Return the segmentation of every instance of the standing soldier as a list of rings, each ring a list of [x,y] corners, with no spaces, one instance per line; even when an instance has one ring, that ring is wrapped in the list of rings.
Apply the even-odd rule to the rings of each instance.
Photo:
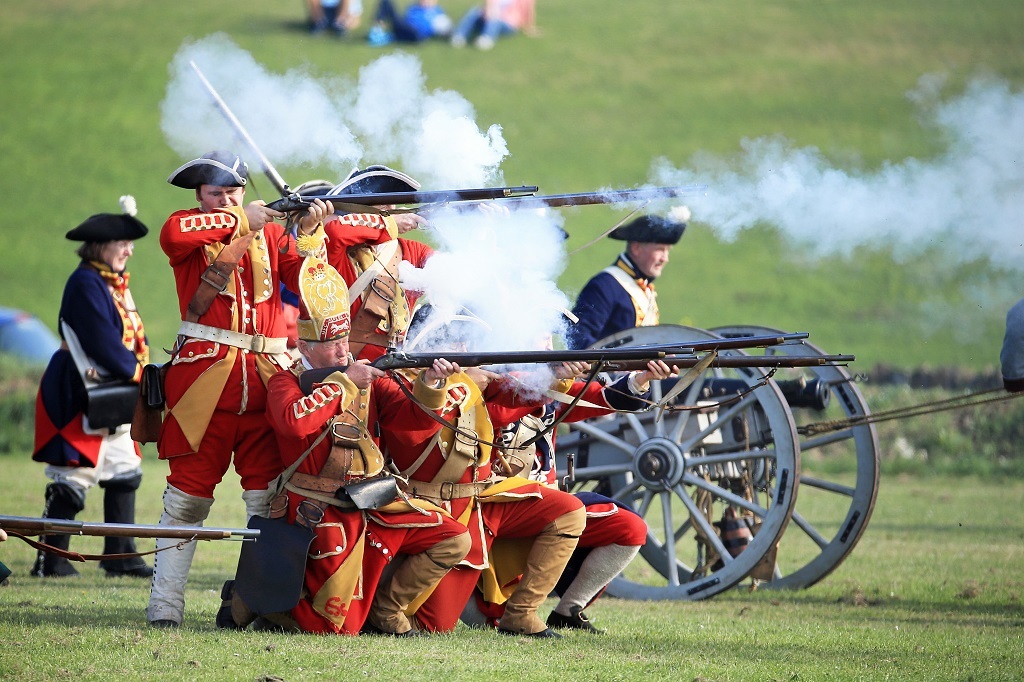
[[[136,491],[142,482],[141,452],[130,436],[127,424],[104,428],[90,426],[86,414],[86,382],[99,378],[139,381],[143,367],[149,360],[149,350],[141,319],[128,288],[129,274],[125,269],[136,240],[148,234],[148,228],[135,217],[134,198],[122,197],[123,214],[96,214],[65,235],[69,240],[83,242],[76,253],[82,260],[66,283],[59,313],[60,331],[64,343],[51,359],[42,378],[36,404],[34,460],[47,463],[46,474],[52,481],[47,487],[44,518],[72,519],[84,509],[86,491],[97,483],[104,489],[104,521],[108,523],[134,523]],[[37,576],[75,576],[79,574],[66,558],[40,551],[31,574]],[[139,557],[124,559],[102,559],[99,564],[109,575],[150,576],[153,570]],[[133,538],[105,538],[103,554],[123,554],[136,552]],[[70,535],[49,535],[43,542],[67,551]]]
[[[329,254],[329,261],[348,282],[353,317],[350,346],[355,357],[374,359],[384,354],[387,348],[401,346],[409,327],[417,295],[404,289],[399,281],[399,265],[403,260],[421,269],[434,250],[420,241],[400,238],[371,241]],[[382,165],[371,165],[364,169],[356,169],[328,193],[339,198],[335,203],[343,202],[346,194],[414,192],[420,189],[420,183],[408,175]],[[394,224],[392,238],[423,226],[427,221],[416,213],[395,213],[387,216]],[[386,214],[395,209],[394,205],[382,205],[375,207]],[[331,223],[327,223],[329,237]]]
[[[626,247],[613,264],[590,279],[578,296],[573,312],[578,321],[567,333],[567,343],[571,349],[587,348],[596,341],[623,330],[641,326],[656,326],[660,321],[657,297],[653,283],[668,262],[670,249],[680,240],[691,212],[685,207],[677,207],[669,218],[645,215],[609,233],[609,238],[627,241]]]
[[[272,221],[286,216],[257,200],[242,207],[248,176],[246,163],[230,152],[214,151],[181,166],[167,179],[171,185],[193,190],[200,207],[172,213],[161,230],[160,243],[174,271],[182,323],[165,380],[166,412],[157,443],[160,458],[168,461],[169,470],[160,525],[200,525],[207,517],[213,502],[213,491],[234,459],[234,468],[240,477],[247,516],[267,515],[266,491],[269,481],[281,473],[272,430],[265,417],[267,380],[289,363],[280,298],[278,261],[280,246],[287,243],[283,227]],[[147,616],[151,626],[176,627],[183,623],[184,591],[196,543],[174,548],[178,541],[158,540],[157,549],[171,548],[158,554]],[[311,232],[330,210],[318,201],[300,221],[300,231]]]

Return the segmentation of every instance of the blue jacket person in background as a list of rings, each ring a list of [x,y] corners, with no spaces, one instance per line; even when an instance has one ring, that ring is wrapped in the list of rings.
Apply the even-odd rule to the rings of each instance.
[[[581,349],[589,347],[598,340],[623,330],[641,326],[655,326],[660,322],[654,282],[668,262],[670,250],[681,238],[690,215],[687,207],[676,207],[669,217],[644,215],[609,233],[609,238],[626,241],[626,247],[613,264],[591,278],[580,293],[572,312],[579,320],[568,330],[567,345],[572,349]]]
[[[33,459],[47,464],[45,475],[52,481],[46,488],[43,517],[70,520],[84,509],[86,492],[97,483],[104,489],[104,522],[134,524],[136,491],[142,480],[141,451],[130,435],[130,424],[93,429],[86,415],[87,399],[86,382],[101,378],[140,381],[143,366],[149,361],[149,350],[141,318],[129,293],[126,263],[133,252],[134,241],[148,234],[146,226],[135,217],[134,198],[122,196],[122,214],[94,214],[65,236],[72,241],[82,242],[76,253],[82,260],[66,282],[59,313],[59,326],[63,343],[48,362],[37,397]],[[40,552],[31,573],[37,577],[66,577],[79,575],[67,559],[55,554]],[[140,557],[100,560],[100,566],[111,576],[151,577],[152,569]],[[136,552],[133,538],[106,537],[103,554],[126,554]],[[42,538],[45,543],[67,551],[69,535],[49,535]]]

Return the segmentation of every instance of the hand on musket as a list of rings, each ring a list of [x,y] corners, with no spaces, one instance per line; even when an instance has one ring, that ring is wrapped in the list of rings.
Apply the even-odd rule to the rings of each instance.
[[[480,367],[473,367],[463,370],[477,385],[482,392],[493,382],[500,381],[503,379],[503,375]]]
[[[333,204],[329,201],[324,201],[316,198],[310,205],[306,213],[298,220],[298,229],[300,234],[307,235],[311,234],[316,230],[318,225],[334,212]]]
[[[244,209],[249,225],[251,231],[261,231],[266,224],[271,222],[278,218],[286,218],[287,214],[269,207],[263,200],[256,200],[246,205]]]
[[[566,361],[557,364],[553,368],[555,378],[560,380],[580,377],[588,373],[591,368],[591,364],[583,361]]]
[[[399,236],[418,229],[425,229],[429,227],[427,219],[418,213],[392,213],[392,217],[394,218],[397,225]]]
[[[425,370],[423,376],[424,382],[429,386],[436,388],[441,388],[449,377],[462,371],[458,364],[451,362],[441,357],[434,360],[430,367]]]
[[[650,381],[655,380],[664,380],[678,375],[678,368],[674,366],[670,367],[664,360],[653,360],[648,363],[646,370],[634,372],[633,381],[635,386],[641,393],[645,393],[649,388]]]
[[[367,359],[362,359],[349,364],[345,371],[345,375],[360,389],[368,388],[372,383],[374,379],[385,376],[386,372],[370,365],[371,361]]]

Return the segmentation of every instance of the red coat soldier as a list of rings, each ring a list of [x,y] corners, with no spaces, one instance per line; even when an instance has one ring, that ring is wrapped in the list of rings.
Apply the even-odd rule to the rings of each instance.
[[[174,212],[163,225],[159,241],[174,271],[182,322],[165,381],[166,409],[157,445],[160,458],[169,463],[161,525],[197,525],[206,520],[213,502],[213,491],[232,462],[241,479],[247,515],[267,515],[266,486],[280,471],[272,430],[265,418],[266,384],[271,376],[290,363],[282,318],[279,284],[279,251],[285,235],[274,219],[286,217],[257,200],[242,207],[248,176],[246,164],[232,152],[214,151],[181,166],[167,179],[172,185],[193,190],[200,207]],[[184,612],[184,590],[196,544],[190,544],[158,553],[147,616],[152,625],[171,628],[181,624]],[[304,231],[311,231],[328,212],[321,201],[303,217]],[[171,540],[157,541],[158,549],[177,544]]]
[[[266,414],[276,433],[285,494],[271,506],[293,523],[308,523],[316,532],[307,560],[303,596],[288,614],[266,614],[268,621],[284,628],[319,633],[358,634],[366,622],[369,630],[398,635],[417,633],[405,612],[412,601],[433,587],[470,549],[469,531],[438,506],[411,497],[396,497],[377,509],[358,509],[334,494],[343,486],[381,475],[386,462],[372,435],[380,430],[396,433],[438,430],[439,426],[420,406],[406,398],[394,382],[364,360],[352,364],[348,346],[350,320],[346,286],[336,271],[321,259],[305,258],[297,282],[300,300],[297,343],[303,359],[270,380]],[[413,382],[412,396],[427,409],[438,410],[445,401],[444,380],[456,367],[440,360]],[[313,385],[310,394],[303,393],[299,378],[304,370],[347,366]],[[242,627],[252,618],[236,596],[230,603],[233,625]],[[400,554],[405,555],[386,582],[378,584],[385,569]]]

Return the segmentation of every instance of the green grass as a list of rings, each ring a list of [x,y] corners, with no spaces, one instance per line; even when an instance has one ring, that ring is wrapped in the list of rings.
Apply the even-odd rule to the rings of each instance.
[[[558,643],[530,642],[462,628],[450,635],[406,642],[375,638],[333,638],[226,632],[213,628],[220,584],[232,573],[239,545],[228,542],[201,543],[188,584],[185,628],[174,631],[153,631],[144,624],[149,583],[131,579],[105,579],[95,564],[84,564],[82,578],[60,581],[26,577],[34,552],[17,539],[0,546],[0,559],[16,572],[8,587],[0,588],[1,678],[23,680],[139,678],[150,679],[334,679],[425,680],[507,676],[544,680],[788,680],[1019,679],[1024,585],[1024,484],[1018,479],[987,483],[973,478],[884,476],[872,521],[856,549],[836,571],[815,587],[798,592],[749,591],[745,585],[705,602],[630,602],[607,598],[589,609],[596,623],[610,631],[600,638],[573,634]],[[38,464],[6,457],[0,488],[6,514],[37,515],[46,481]],[[148,456],[139,501],[139,523],[154,522],[159,514],[164,464]],[[242,522],[237,479],[231,477],[220,486],[209,524],[236,525]],[[101,518],[101,495],[93,490],[81,519]],[[74,538],[72,549],[99,551],[99,538]]]
[[[646,183],[655,158],[684,168],[697,152],[731,158],[743,139],[783,134],[797,147],[816,147],[839,169],[869,171],[913,157],[926,160],[945,149],[938,132],[922,126],[907,94],[924,74],[946,74],[951,96],[978,74],[993,74],[1018,89],[1024,82],[1024,49],[1016,31],[1024,20],[1024,5],[1014,0],[865,2],[860,3],[740,0],[728,3],[640,0],[626,7],[567,0],[539,4],[540,37],[509,39],[487,54],[433,43],[409,50],[421,58],[429,87],[456,90],[473,104],[481,128],[500,123],[512,154],[503,167],[507,184],[538,184],[546,194]],[[169,63],[184,42],[222,32],[276,74],[306,64],[320,76],[352,76],[382,53],[359,40],[312,39],[301,30],[301,3],[257,0],[235,8],[190,3],[54,0],[44,10],[29,0],[8,0],[1,11],[3,106],[0,111],[0,170],[14,208],[0,226],[8,256],[0,265],[5,304],[28,309],[53,326],[63,283],[75,260],[64,233],[91,213],[115,210],[117,196],[132,192],[139,200],[140,218],[156,231],[170,212],[192,201],[164,180],[182,161],[162,138],[159,107],[167,84]],[[809,332],[826,351],[857,354],[864,368],[884,360],[907,368],[925,363],[983,368],[996,364],[1005,308],[1019,295],[1019,276],[983,260],[945,265],[940,252],[897,263],[884,245],[867,246],[839,257],[816,257],[791,249],[770,226],[756,228],[726,243],[697,217],[659,284],[664,321],[706,327],[730,324],[759,324]],[[131,264],[132,287],[156,350],[169,345],[178,321],[173,279],[154,237],[142,241]],[[615,255],[618,244],[605,241],[573,257],[559,284],[572,295]],[[614,223],[623,214],[598,207],[566,211],[571,250]],[[292,184],[323,173],[323,168],[280,167]],[[452,15],[460,15],[471,0],[445,2]],[[289,94],[266,93],[267,107]]]

